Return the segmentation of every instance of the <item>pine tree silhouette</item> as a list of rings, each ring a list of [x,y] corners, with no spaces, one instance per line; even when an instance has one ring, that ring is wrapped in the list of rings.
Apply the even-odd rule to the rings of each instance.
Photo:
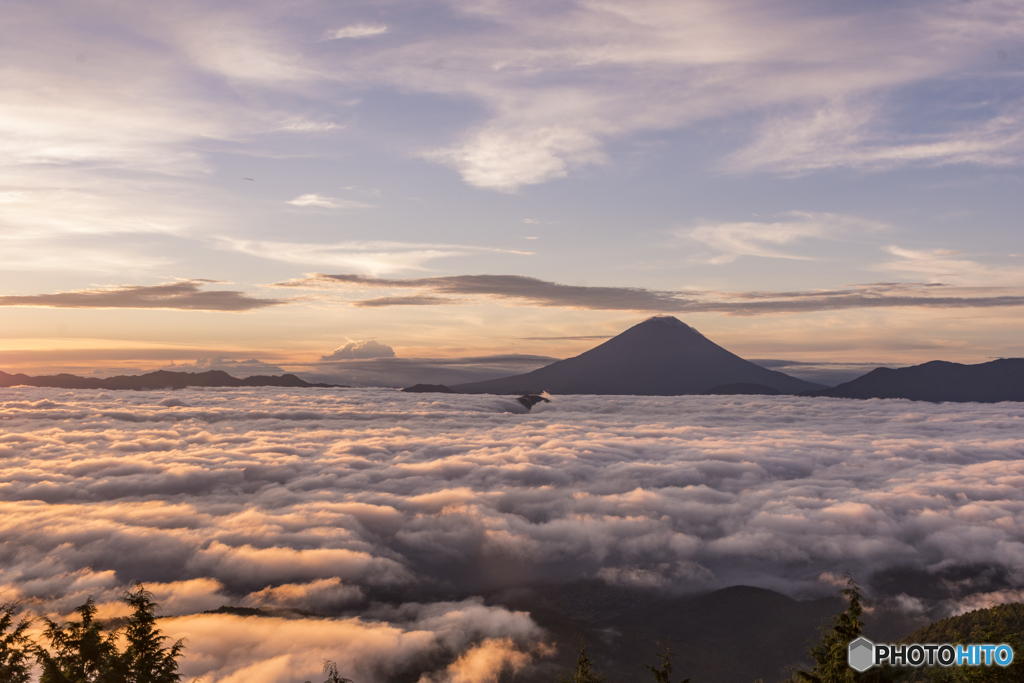
[[[893,683],[907,678],[912,672],[899,670],[888,667],[874,668],[860,674],[848,666],[848,644],[862,634],[863,623],[861,618],[863,614],[862,591],[849,573],[843,573],[847,586],[839,593],[849,601],[847,609],[834,617],[832,625],[823,631],[820,640],[807,650],[816,664],[811,670],[796,669],[791,680],[806,683]]]
[[[646,669],[652,673],[656,683],[671,683],[671,675],[673,670],[672,661],[674,654],[671,650],[670,646],[666,644],[664,652],[658,655],[662,662],[660,669],[650,665],[644,665]],[[683,680],[679,683],[690,683],[691,679],[688,678]]]
[[[49,647],[35,646],[34,652],[42,670],[39,683],[179,683],[184,676],[178,672],[178,660],[184,648],[183,641],[177,641],[169,647],[163,647],[167,639],[156,627],[156,604],[141,583],[136,583],[119,599],[133,610],[123,627],[104,633],[104,625],[95,619],[97,609],[91,597],[75,610],[81,619],[62,626],[46,618],[43,636]],[[123,652],[116,647],[121,636],[127,643]],[[0,678],[3,683],[7,683],[7,678]]]
[[[137,583],[122,595],[120,600],[132,608],[133,612],[124,628],[124,635],[127,641],[127,646],[124,652],[117,656],[120,671],[123,672],[126,683],[177,683],[183,678],[183,674],[178,673],[178,659],[185,647],[182,640],[175,641],[169,648],[163,647],[163,642],[169,639],[156,628],[155,603],[150,592],[146,591],[141,583]]]
[[[30,674],[29,662],[31,650],[31,643],[25,634],[31,623],[30,619],[23,619],[15,623],[15,616],[18,611],[18,604],[5,604],[0,606],[0,681],[7,683],[28,683]]]
[[[344,678],[340,676],[337,665],[336,663],[330,660],[325,660],[323,668],[323,673],[329,677],[323,683],[353,683],[350,679]]]
[[[80,617],[80,621],[72,621],[62,626],[45,617],[46,628],[42,636],[49,642],[51,652],[41,647],[36,648],[37,659],[42,668],[40,683],[101,683],[118,682],[111,658],[117,652],[114,642],[116,634],[102,635],[103,624],[95,620],[97,609],[91,596],[87,602],[74,610]]]
[[[562,675],[559,679],[559,683],[603,683],[603,677],[598,674],[594,671],[592,661],[587,657],[585,644],[581,643],[579,654],[576,667],[570,676]]]

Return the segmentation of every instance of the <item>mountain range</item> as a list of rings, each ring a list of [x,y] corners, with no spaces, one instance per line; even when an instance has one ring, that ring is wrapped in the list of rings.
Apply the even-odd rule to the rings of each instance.
[[[971,402],[992,403],[1004,401],[1024,401],[1024,358],[1007,358],[974,365],[937,361],[904,368],[877,368],[858,378],[829,389],[807,391],[800,395],[858,399],[881,398],[897,398],[934,402]]]
[[[288,388],[329,388],[337,385],[309,383],[292,374],[276,376],[252,376],[242,379],[234,377],[225,372],[216,370],[199,373],[175,372],[161,370],[141,375],[124,375],[105,378],[83,377],[65,373],[45,376],[30,376],[22,374],[10,374],[0,371],[0,387],[25,386],[76,389],[138,390],[181,389],[189,387],[259,387],[268,386]]]
[[[652,680],[642,665],[658,665],[657,654],[669,645],[675,654],[673,682],[684,678],[721,683],[750,683],[759,679],[772,683],[788,678],[787,667],[807,663],[806,646],[817,637],[819,627],[845,608],[845,602],[834,597],[800,602],[774,591],[746,586],[735,586],[705,594],[674,596],[655,590],[608,586],[589,578],[555,586],[521,589],[513,598],[499,601],[510,609],[525,611],[559,644],[557,657],[540,663],[526,678],[528,683],[541,683],[559,680],[559,674],[572,670],[581,642],[585,644],[596,669],[610,681]]]
[[[935,402],[979,402],[1024,401],[1024,358],[1007,358],[974,365],[935,361],[905,368],[877,368],[856,379],[830,388],[757,365],[723,348],[673,316],[656,316],[641,322],[600,345],[577,356],[555,362],[528,373],[448,387],[436,384],[420,384],[404,389],[409,392],[433,392],[507,394],[539,394],[545,391],[557,394],[653,395],[722,394],[792,395],[859,399],[896,398]],[[38,376],[0,372],[0,387],[25,386],[77,389],[178,389],[188,387],[237,387],[332,388],[340,385],[307,382],[295,375],[234,377],[222,371],[191,373],[162,370],[141,375],[100,378],[65,374]]]
[[[672,316],[657,316],[648,319],[600,345],[575,357],[553,363],[529,373],[486,381],[455,385],[452,390],[463,393],[519,394],[546,391],[557,394],[679,395],[692,394],[796,394],[801,396],[863,399],[878,398],[897,398],[934,402],[979,402],[1024,401],[1024,358],[1001,359],[974,365],[935,361],[904,368],[877,368],[858,378],[831,388],[768,369],[741,358],[709,340],[693,328]]]

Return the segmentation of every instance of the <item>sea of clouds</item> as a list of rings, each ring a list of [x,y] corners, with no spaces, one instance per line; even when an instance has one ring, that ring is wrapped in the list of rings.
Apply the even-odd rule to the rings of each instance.
[[[528,613],[507,608],[495,596],[517,587],[585,578],[670,592],[693,592],[746,583],[805,597],[834,593],[837,575],[849,570],[874,595],[907,611],[943,615],[1024,596],[1024,404],[932,404],[903,401],[740,396],[690,397],[561,396],[528,412],[510,397],[399,393],[383,389],[285,390],[274,388],[125,392],[0,388],[0,602],[17,600],[38,614],[62,615],[94,595],[104,617],[120,614],[117,596],[136,579],[156,594],[166,634],[189,639],[183,671],[211,683],[281,683],[317,679],[324,659],[338,661],[342,675],[367,683],[420,673],[424,683],[492,681],[501,670],[520,669],[550,653],[550,641]],[[259,607],[276,615],[262,618],[202,613],[223,605]]]

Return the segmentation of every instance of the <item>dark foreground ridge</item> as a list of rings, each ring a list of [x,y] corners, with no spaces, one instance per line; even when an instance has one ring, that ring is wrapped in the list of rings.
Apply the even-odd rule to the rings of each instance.
[[[554,363],[529,373],[500,379],[456,385],[452,388],[461,393],[536,394],[545,391],[558,394],[678,395],[703,394],[723,385],[757,384],[787,395],[825,387],[768,369],[745,360],[712,342],[691,327],[672,316],[657,316],[640,323],[606,342],[578,356]]]
[[[800,601],[761,587],[735,586],[699,595],[673,596],[653,588],[611,586],[595,579],[583,579],[564,584],[520,588],[488,602],[528,613],[557,647],[517,674],[514,680],[524,683],[631,681],[718,683],[865,681],[875,683],[1015,682],[1024,680],[1024,664],[1018,656],[1010,667],[980,667],[968,672],[961,667],[878,668],[862,678],[851,678],[846,656],[847,643],[862,635],[877,643],[1009,643],[1019,654],[1024,633],[1024,603],[1009,603],[944,619],[913,630],[892,621],[893,613],[881,607],[865,612],[862,591],[851,579],[839,597]],[[108,683],[182,683],[179,664],[186,650],[184,640],[172,641],[159,630],[156,602],[139,583],[120,597],[133,614],[106,623],[96,619],[98,609],[92,597],[74,611],[78,619],[63,625],[43,618],[44,632],[32,634],[32,619],[18,603],[0,604],[0,682],[33,683],[33,660],[43,675],[36,682],[101,680]],[[321,614],[297,610],[225,606],[202,613],[250,618],[351,618],[359,613]],[[447,665],[443,658],[413,658],[398,666],[387,680],[397,683],[424,680]],[[353,683],[339,674],[353,669],[350,654],[339,648],[336,661],[323,661],[326,683]],[[103,672],[103,676],[82,678],[82,669]]]
[[[807,662],[806,648],[830,616],[843,609],[843,601],[833,597],[802,602],[770,590],[746,586],[736,586],[698,595],[672,597],[661,591],[608,586],[597,580],[578,580],[561,586],[518,591],[515,596],[502,602],[510,609],[528,611],[533,619],[550,634],[559,647],[555,658],[541,661],[525,678],[525,683],[552,683],[574,663],[580,642],[585,642],[596,669],[611,683],[651,680],[641,665],[656,664],[657,643],[669,644],[676,655],[676,671],[671,683],[692,676],[695,683],[751,683],[759,678],[768,683],[775,683],[787,678],[787,667]]]
[[[222,371],[210,371],[199,373],[175,372],[161,370],[141,375],[127,375],[104,378],[82,377],[70,374],[63,374],[34,377],[22,374],[10,374],[0,371],[0,387],[26,386],[71,389],[143,390],[180,389],[191,387],[261,387],[304,388],[334,388],[340,385],[307,382],[292,374],[276,376],[253,376],[242,379],[234,377]]]
[[[1024,358],[1009,358],[973,365],[967,365],[943,361],[933,361],[920,365],[896,369],[878,368],[856,379],[831,389],[806,391],[800,395],[859,399],[882,398],[897,398],[934,402],[969,402],[992,403],[1004,401],[1024,401]]]
[[[402,392],[413,393],[459,393],[444,385],[436,384],[426,384],[420,383],[412,386],[401,389]]]

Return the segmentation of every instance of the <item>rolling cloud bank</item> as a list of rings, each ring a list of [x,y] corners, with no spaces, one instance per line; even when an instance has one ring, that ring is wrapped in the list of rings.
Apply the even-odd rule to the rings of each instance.
[[[423,683],[494,680],[500,670],[525,668],[551,654],[551,639],[530,614],[505,606],[503,596],[533,585],[592,579],[614,586],[685,594],[744,583],[805,597],[833,594],[836,575],[850,570],[877,600],[912,615],[938,616],[1024,597],[1024,415],[1019,404],[948,404],[745,396],[675,397],[572,396],[526,411],[512,399],[492,396],[414,395],[379,389],[305,391],[268,388],[115,393],[22,388],[0,390],[0,602],[18,599],[37,613],[64,614],[93,594],[106,617],[117,614],[116,596],[131,580],[143,580],[158,598],[167,635],[190,639],[183,671],[212,683],[313,681],[324,658],[338,661],[344,675],[363,683],[419,674]],[[264,608],[276,615],[260,619],[202,612],[225,604]]]

